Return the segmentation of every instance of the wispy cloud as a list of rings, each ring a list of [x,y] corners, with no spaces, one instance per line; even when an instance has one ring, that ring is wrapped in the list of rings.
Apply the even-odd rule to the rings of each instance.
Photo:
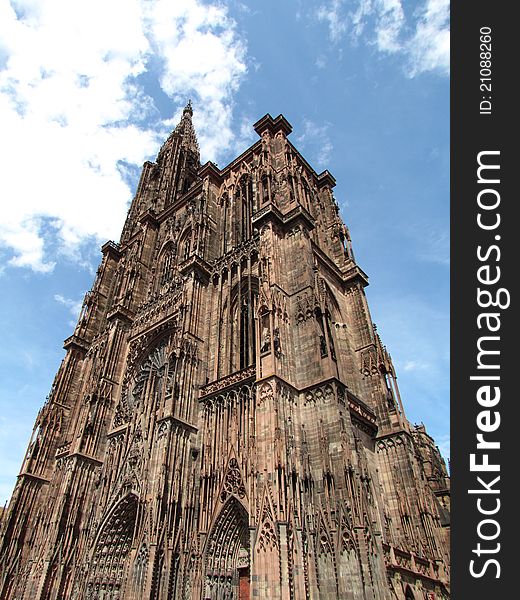
[[[391,53],[397,52],[403,49],[400,40],[402,31],[405,25],[405,18],[403,9],[400,0],[381,0],[375,4],[377,15],[375,30],[376,38],[375,43],[380,51]]]
[[[251,145],[255,142],[258,137],[251,125],[256,119],[250,115],[243,115],[240,121],[238,131],[235,135],[235,139],[233,145],[234,151],[234,155],[237,156],[246,150]]]
[[[325,5],[321,5],[317,12],[318,19],[327,23],[329,30],[329,34],[332,40],[336,42],[340,39],[347,30],[347,20],[343,14],[343,8],[346,0],[331,0]]]
[[[194,120],[198,131],[201,150],[210,158],[215,158],[231,146],[233,135],[231,123],[234,94],[247,70],[245,61],[246,49],[244,41],[237,35],[235,23],[228,15],[224,5],[203,3],[196,0],[187,0],[172,2],[168,0],[159,0],[150,3],[150,9],[147,13],[148,34],[154,51],[162,63],[161,87],[167,94],[180,102],[187,100],[186,95],[191,92],[196,95],[198,108]]]
[[[431,367],[426,363],[413,360],[406,360],[402,365],[396,364],[397,368],[407,372],[413,371],[424,370]]]
[[[128,172],[121,165],[135,166],[154,156],[171,123],[161,119],[160,112],[142,84],[141,76],[152,76],[160,88],[180,109],[190,96],[196,101],[195,122],[204,159],[214,159],[231,148],[233,97],[246,71],[246,48],[224,6],[199,0],[119,0],[72,3],[65,0],[18,1],[0,3],[0,128],[2,132],[0,159],[5,175],[1,186],[3,213],[0,228],[0,242],[9,265],[46,273],[52,271],[60,253],[81,261],[82,245],[94,241],[117,239],[131,195]]]
[[[75,300],[67,298],[60,294],[55,294],[54,299],[60,304],[68,308],[72,316],[77,319],[79,316],[83,303],[83,299]]]
[[[327,64],[326,60],[324,56],[321,55],[317,57],[317,58],[315,61],[315,66],[319,69],[325,69],[327,65]]]
[[[328,123],[320,125],[313,121],[308,119],[304,119],[303,124],[303,133],[295,139],[299,146],[300,145],[303,151],[310,153],[311,162],[321,169],[327,167],[333,150],[333,145],[330,139],[328,131],[330,126]]]
[[[327,24],[330,40],[337,45],[346,37],[354,44],[364,43],[373,46],[382,53],[402,55],[404,59],[403,66],[408,77],[414,77],[424,72],[433,71],[445,75],[449,73],[450,32],[449,23],[449,0],[424,0],[422,5],[411,14],[407,15],[401,0],[328,0],[317,9],[316,14],[319,20]]]
[[[413,226],[408,228],[405,233],[411,240],[415,246],[414,255],[419,260],[449,267],[450,259],[449,233],[447,229],[428,223],[418,223]]]
[[[410,73],[412,77],[423,72],[437,70],[444,74],[449,74],[450,66],[450,55],[449,0],[427,0],[421,12],[417,22],[414,36],[408,42],[409,65]]]

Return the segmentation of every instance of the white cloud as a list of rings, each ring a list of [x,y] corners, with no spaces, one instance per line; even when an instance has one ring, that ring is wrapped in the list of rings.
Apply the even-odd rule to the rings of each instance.
[[[437,70],[445,74],[449,74],[450,66],[450,27],[449,0],[427,0],[417,24],[415,34],[408,44],[408,50],[410,58],[410,73],[412,77],[422,72]]]
[[[345,4],[345,0],[331,0],[327,5],[323,5],[318,8],[317,15],[319,20],[327,22],[329,29],[329,34],[332,40],[336,42],[340,39],[347,30],[347,20],[343,17],[342,12],[343,5]],[[364,2],[360,2],[360,4],[364,4]]]
[[[253,116],[247,115],[243,115],[240,121],[238,133],[235,134],[235,139],[233,145],[233,155],[238,156],[242,153],[258,139],[258,137],[251,125],[256,120]]]
[[[140,84],[138,77],[151,69],[150,56],[159,64],[160,73],[154,72],[163,91],[179,105],[192,96],[195,102],[195,122],[204,159],[214,159],[229,146],[233,137],[230,126],[234,95],[246,70],[244,45],[237,36],[235,25],[222,6],[193,0],[119,0],[72,3],[65,0],[0,0],[0,126],[2,133],[0,160],[5,174],[0,199],[3,213],[0,228],[0,242],[11,266],[28,267],[40,272],[52,271],[57,256],[64,253],[79,260],[84,242],[118,238],[131,194],[122,164],[141,165],[144,160],[154,156],[165,136],[167,122],[160,120],[152,98]]]
[[[317,18],[328,25],[329,35],[332,42],[338,44],[347,34],[353,44],[363,42],[374,47],[381,52],[389,54],[401,54],[405,59],[405,69],[410,78],[428,71],[436,71],[445,75],[449,74],[449,57],[450,41],[449,18],[449,0],[425,0],[421,7],[413,14],[407,17],[401,0],[329,0],[317,9]]]
[[[83,304],[83,298],[76,300],[71,299],[67,298],[60,294],[55,294],[54,298],[58,303],[63,305],[68,308],[70,312],[73,317],[78,318]]]
[[[325,60],[324,56],[318,56],[318,57],[315,61],[315,66],[319,69],[325,69],[327,65],[326,58]]]
[[[405,19],[400,0],[379,0],[374,3],[377,14],[376,35],[376,45],[380,51],[392,53],[401,50],[400,36],[405,23]]]
[[[195,4],[192,0],[160,0],[152,4],[148,14],[150,30],[154,41],[154,47],[163,61],[164,69],[161,80],[161,87],[174,98],[187,100],[186,95],[191,91],[196,92],[198,109],[194,116],[194,123],[199,135],[201,150],[210,158],[214,158],[230,146],[233,138],[231,127],[232,99],[246,70],[245,58],[245,45],[236,35],[234,23],[228,16],[224,6]],[[178,27],[172,27],[171,23],[176,23]]]
[[[81,310],[83,306],[83,297],[77,300],[65,297],[61,294],[55,294],[54,297],[55,301],[67,308],[70,314],[73,318],[68,321],[68,325],[73,328],[76,326]]]
[[[320,125],[308,119],[304,119],[303,124],[303,133],[296,138],[296,142],[302,147],[303,151],[310,152],[310,157],[311,163],[315,164],[318,168],[326,168],[330,159],[333,149],[333,145],[328,134],[329,124]]]
[[[406,360],[402,365],[396,364],[397,368],[407,372],[427,369],[430,367],[425,363],[420,362],[412,360]]]

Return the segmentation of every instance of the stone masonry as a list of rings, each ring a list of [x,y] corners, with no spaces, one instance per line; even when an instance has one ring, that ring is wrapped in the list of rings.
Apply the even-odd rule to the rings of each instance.
[[[437,600],[449,598],[449,477],[439,452],[423,425],[413,427],[406,418],[393,364],[372,322],[364,291],[368,278],[355,261],[350,238],[333,195],[335,180],[327,170],[318,175],[288,140],[292,127],[283,116],[265,116],[253,126],[260,139],[221,171],[211,161],[201,166],[190,102],[154,162],[146,162],[119,243],[108,242],[102,247],[103,258],[73,334],[65,343],[66,354],[35,426],[10,504],[2,517],[0,545],[0,597],[5,600],[210,600],[268,599],[273,600]]]

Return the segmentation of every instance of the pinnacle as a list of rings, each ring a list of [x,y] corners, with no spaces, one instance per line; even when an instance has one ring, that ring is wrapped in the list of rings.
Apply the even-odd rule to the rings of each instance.
[[[183,115],[188,113],[191,117],[193,115],[193,111],[192,102],[190,98],[188,101],[188,102],[183,110]]]
[[[198,157],[200,154],[197,138],[192,120],[193,110],[191,99],[190,99],[184,108],[179,122],[161,148],[158,155],[159,162],[165,153],[167,148],[172,146],[174,138],[180,139],[181,147],[186,150],[190,151]]]
[[[193,109],[191,99],[190,99],[183,110],[183,113],[180,122],[175,129],[175,132],[179,133],[182,138],[182,145],[183,147],[192,151],[197,155],[199,155],[199,148],[196,133],[192,121]]]

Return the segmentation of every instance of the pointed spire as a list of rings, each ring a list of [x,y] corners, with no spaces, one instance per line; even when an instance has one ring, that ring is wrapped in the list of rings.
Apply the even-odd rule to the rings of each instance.
[[[191,151],[199,157],[199,147],[194,127],[192,122],[193,110],[192,104],[190,99],[183,110],[183,112],[180,123],[176,126],[175,132],[179,133],[182,138],[181,146],[185,149]]]
[[[168,149],[172,147],[175,139],[180,140],[180,144],[183,149],[195,155],[197,161],[200,161],[200,152],[196,134],[192,121],[193,111],[191,100],[189,100],[183,110],[180,122],[179,122],[161,148],[158,154],[157,161],[161,162]]]
[[[191,99],[189,99],[187,104],[183,110],[183,114],[188,113],[189,113],[190,117],[193,115],[193,109]]]

